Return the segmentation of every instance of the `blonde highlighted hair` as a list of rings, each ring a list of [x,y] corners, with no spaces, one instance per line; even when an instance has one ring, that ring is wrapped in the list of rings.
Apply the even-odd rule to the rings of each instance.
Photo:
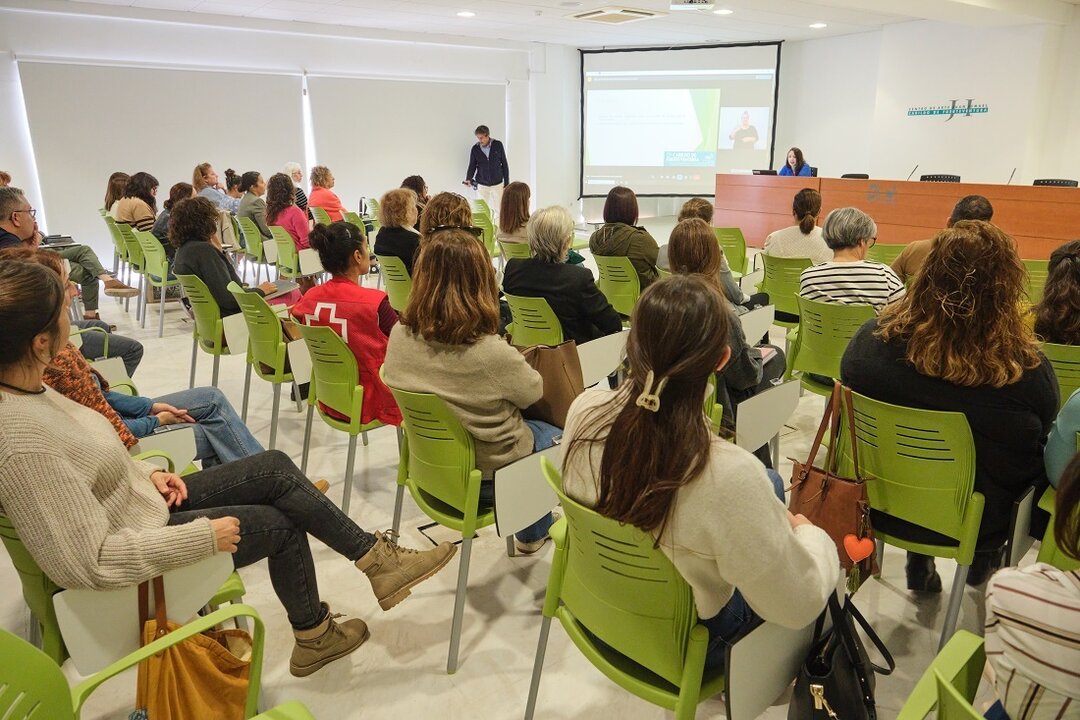
[[[397,188],[389,191],[383,195],[379,202],[379,217],[381,225],[385,227],[412,227],[417,221],[417,196],[411,189]]]
[[[459,227],[463,228],[472,226],[472,211],[471,206],[465,198],[455,193],[441,192],[436,195],[426,204],[420,220],[420,230],[421,236],[427,236],[433,228],[441,226]]]

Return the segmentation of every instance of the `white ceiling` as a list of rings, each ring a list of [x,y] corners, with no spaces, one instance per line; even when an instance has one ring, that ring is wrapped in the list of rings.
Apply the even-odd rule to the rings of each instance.
[[[715,0],[717,8],[733,9],[732,15],[722,16],[705,11],[677,11],[658,18],[612,26],[566,19],[572,13],[610,5],[668,11],[669,0],[583,0],[567,3],[555,0],[65,0],[69,5],[93,4],[188,12],[197,23],[199,13],[284,21],[516,41],[556,43],[584,47],[790,40],[872,31],[890,23],[921,19],[981,25],[1003,25],[1043,22],[1068,23],[1080,0]],[[460,18],[455,14],[464,10],[475,12],[475,18]],[[810,23],[827,22],[825,29],[810,29]]]

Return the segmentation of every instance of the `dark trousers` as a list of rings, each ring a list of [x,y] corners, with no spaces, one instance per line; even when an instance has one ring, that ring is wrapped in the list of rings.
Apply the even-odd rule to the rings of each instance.
[[[80,320],[72,324],[82,329],[94,327],[104,330],[108,335],[108,353],[105,352],[105,336],[98,332],[86,333],[82,335],[82,345],[80,349],[84,357],[91,361],[96,360],[101,357],[120,357],[124,364],[128,377],[133,376],[143,356],[144,350],[143,346],[136,340],[115,334],[109,333],[109,324],[100,320]]]

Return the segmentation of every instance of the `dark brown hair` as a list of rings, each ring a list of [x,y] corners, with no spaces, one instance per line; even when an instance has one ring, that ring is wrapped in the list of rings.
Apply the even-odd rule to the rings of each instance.
[[[366,257],[368,253],[364,236],[356,225],[343,221],[337,221],[328,225],[316,224],[310,234],[310,246],[318,252],[321,264],[325,270],[333,275],[343,275],[349,268],[351,258],[356,251],[361,251]]]
[[[603,209],[603,219],[605,223],[622,223],[628,225],[633,225],[638,221],[639,210],[636,196],[631,189],[623,186],[616,186],[611,189],[607,195]]]
[[[808,235],[815,227],[817,217],[821,212],[822,199],[819,191],[809,188],[804,188],[795,195],[793,201],[793,215],[798,221],[799,228],[804,235]]]
[[[143,200],[150,208],[152,212],[157,213],[156,199],[152,193],[153,189],[157,188],[159,184],[156,178],[146,172],[137,172],[128,179],[123,192],[123,197],[133,197]]]
[[[960,221],[951,228],[938,233],[922,270],[915,277],[905,296],[884,308],[879,317],[877,335],[887,342],[897,337],[906,342],[906,357],[920,374],[966,387],[985,386],[1000,388],[1019,381],[1027,370],[1037,367],[1041,363],[1034,334],[1025,321],[1019,306],[1024,289],[1025,271],[1017,253],[1014,240],[995,225],[981,221]]]
[[[1068,345],[1080,345],[1080,239],[1063,244],[1052,252],[1048,265],[1048,274],[1041,301],[1035,308],[1035,333],[1046,342]]]
[[[171,244],[178,248],[188,242],[208,242],[218,230],[218,209],[209,199],[202,197],[195,197],[179,201],[171,208],[168,223],[168,237]]]
[[[425,206],[420,219],[420,231],[422,239],[428,235],[432,228],[440,226],[463,227],[469,227],[472,223],[472,210],[468,201],[457,193],[441,192],[434,196]]]
[[[290,206],[295,204],[295,189],[292,179],[284,173],[277,173],[271,177],[267,184],[266,201],[266,216],[268,224],[276,222],[278,215]]]
[[[531,193],[529,186],[522,182],[516,181],[510,183],[504,190],[500,201],[499,228],[503,233],[509,234],[522,227],[527,223],[530,215],[529,208]]]
[[[671,232],[668,248],[668,259],[671,272],[677,274],[701,274],[708,281],[714,284],[718,282],[722,259],[722,254],[714,231],[705,221],[697,217],[681,220]]]
[[[127,183],[130,177],[127,173],[117,171],[111,174],[108,180],[107,189],[104,201],[104,209],[107,211],[111,209],[112,205],[122,197]]]
[[[55,337],[59,331],[58,325],[65,306],[66,293],[60,275],[51,264],[38,262],[34,259],[15,259],[20,248],[15,248],[0,253],[0,336],[5,339],[0,345],[0,366],[8,366],[25,360],[37,335],[47,333]]]
[[[563,469],[577,452],[588,452],[593,443],[604,445],[598,478],[596,512],[655,534],[660,540],[679,489],[702,474],[708,464],[712,442],[725,442],[711,433],[702,409],[705,390],[728,346],[729,317],[718,289],[701,277],[676,275],[651,284],[643,293],[634,308],[626,348],[629,376],[618,389],[615,401],[621,406],[614,419],[606,408],[590,412],[582,418],[581,429],[569,443]],[[662,378],[666,379],[656,413],[636,405],[650,371],[654,374],[653,394]]]
[[[426,203],[429,198],[425,199],[425,193],[427,185],[422,176],[417,175],[413,175],[405,178],[402,182],[400,187],[404,189],[408,189],[413,191],[417,198],[417,202],[420,204]]]
[[[242,192],[247,192],[252,190],[258,183],[261,174],[257,171],[245,171],[241,177],[239,185],[239,190]]]
[[[412,285],[408,303],[398,321],[428,341],[456,345],[472,345],[485,336],[497,334],[500,319],[496,276],[486,251],[473,235],[464,230],[446,229],[426,235],[415,261]]]
[[[713,218],[714,207],[712,203],[703,198],[691,198],[685,202],[680,210],[678,217],[678,221],[685,220],[691,218],[699,218],[711,226]]]
[[[183,200],[193,198],[194,189],[191,183],[181,182],[175,184],[170,188],[169,197],[163,204],[164,210],[171,210],[178,203]]]
[[[1067,465],[1058,483],[1054,515],[1054,539],[1062,553],[1075,560],[1080,560],[1080,453],[1077,453]]]
[[[797,176],[805,165],[804,156],[800,148],[796,147],[791,147],[787,153],[794,153],[796,161],[796,165],[793,169],[793,174]],[[785,164],[787,164],[787,159],[785,154]]]

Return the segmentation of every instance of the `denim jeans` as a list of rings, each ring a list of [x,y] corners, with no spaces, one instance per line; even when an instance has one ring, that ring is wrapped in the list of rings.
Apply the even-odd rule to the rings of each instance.
[[[204,468],[219,463],[228,463],[263,452],[264,449],[240,418],[222,392],[215,387],[199,387],[154,398],[154,402],[168,403],[179,409],[185,409],[198,422],[193,426],[196,441],[197,459],[202,460]]]
[[[221,465],[186,476],[189,498],[171,513],[169,525],[182,524],[201,517],[216,518],[231,516],[239,519],[241,539],[233,559],[235,567],[241,568],[267,558],[273,587],[294,629],[301,630],[316,626],[323,618],[314,565],[308,542],[308,533],[351,561],[356,561],[374,546],[376,538],[359,527],[305,478],[289,457],[280,451],[268,451],[234,462]]]
[[[99,328],[108,333],[108,353],[104,353],[105,337],[100,333],[96,332],[81,334],[82,344],[80,350],[85,358],[92,361],[104,356],[108,358],[117,357],[122,359],[128,376],[132,378],[142,358],[144,350],[142,345],[136,340],[119,335],[109,333],[109,324],[100,320],[79,320],[72,324],[81,329],[92,327]]]
[[[562,434],[562,430],[546,422],[535,420],[525,420],[526,424],[533,433],[534,440],[533,453],[552,447]],[[554,521],[553,514],[549,512],[539,520],[515,534],[515,538],[520,542],[524,543],[535,542],[545,537]],[[494,481],[485,481],[481,483],[480,499],[479,504],[481,509],[490,508],[494,503]]]

